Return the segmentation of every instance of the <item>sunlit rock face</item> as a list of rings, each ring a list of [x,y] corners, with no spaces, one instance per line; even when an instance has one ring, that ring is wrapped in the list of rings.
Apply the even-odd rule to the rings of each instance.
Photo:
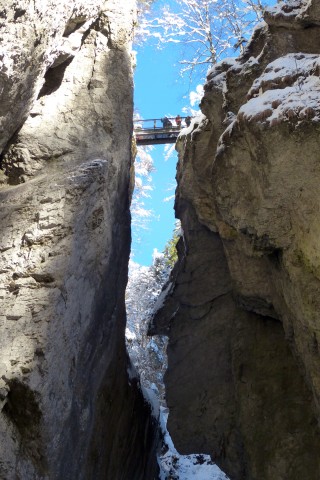
[[[129,378],[124,339],[125,321],[124,298],[130,242],[130,223],[129,210],[132,118],[132,76],[130,44],[134,12],[134,1],[64,0],[8,2],[1,9],[0,119],[1,131],[1,248],[0,374],[0,479],[113,479],[117,480],[152,479],[157,469],[153,450],[155,439],[149,409],[144,402],[136,380]]]
[[[266,24],[259,27],[242,57],[219,64],[209,73],[201,106],[204,115],[194,123],[192,131],[181,134],[177,144],[179,155],[176,212],[182,223],[184,234],[179,246],[179,261],[174,270],[165,300],[153,320],[152,331],[169,334],[168,367],[166,378],[167,399],[170,410],[169,427],[177,448],[183,453],[198,452],[210,453],[232,480],[297,480],[304,478],[315,480],[320,478],[319,437],[320,399],[319,311],[320,273],[319,215],[320,147],[320,15],[318,3],[310,0],[280,3],[265,14]]]

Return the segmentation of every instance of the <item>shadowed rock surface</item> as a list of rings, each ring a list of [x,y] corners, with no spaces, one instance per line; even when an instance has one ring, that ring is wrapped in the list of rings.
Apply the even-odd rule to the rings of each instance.
[[[242,58],[221,62],[209,72],[201,106],[203,114],[188,132],[182,132],[177,144],[179,154],[176,214],[181,220],[184,234],[179,246],[179,259],[151,325],[151,332],[169,335],[168,366],[165,380],[169,410],[169,430],[180,453],[208,452],[232,480],[317,480],[320,475],[319,447],[320,385],[319,327],[320,255],[319,232],[320,66],[320,13],[317,1],[282,1],[265,14],[266,24],[258,27]]]
[[[134,14],[134,1],[58,0],[47,2],[9,1],[1,7],[2,51],[0,76],[1,94],[0,112],[1,142],[1,249],[0,375],[0,478],[5,480],[60,479],[78,480],[82,479],[149,480],[156,476],[157,468],[155,456],[156,435],[149,407],[144,401],[137,380],[130,379],[127,372],[129,365],[124,342],[125,318],[124,299],[130,243],[130,218],[129,214],[132,118],[132,76],[130,44]]]

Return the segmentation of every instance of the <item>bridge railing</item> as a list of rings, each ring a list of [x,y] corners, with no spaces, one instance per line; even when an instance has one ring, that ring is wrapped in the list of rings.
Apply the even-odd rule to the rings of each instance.
[[[192,117],[180,117],[181,121],[180,122],[176,120],[176,117],[165,117],[162,119],[137,119],[133,120],[134,126],[135,131],[143,130],[143,131],[167,129],[178,129],[183,128],[187,126],[186,119]]]

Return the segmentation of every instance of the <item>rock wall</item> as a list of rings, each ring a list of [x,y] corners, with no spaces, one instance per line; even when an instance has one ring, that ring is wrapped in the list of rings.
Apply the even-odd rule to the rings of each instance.
[[[130,44],[134,18],[134,1],[94,0],[40,0],[10,1],[0,8],[1,36],[0,87],[1,163],[1,198],[0,328],[0,478],[6,480],[57,479],[76,480],[103,479],[128,480],[153,479],[157,471],[154,451],[156,439],[149,407],[144,402],[137,380],[130,379],[124,341],[125,319],[124,299],[130,243],[130,217],[129,213],[132,121],[132,74]]]
[[[317,1],[293,1],[280,3],[266,12],[264,25],[259,26],[243,55],[237,60],[228,60],[217,65],[209,73],[201,106],[204,115],[196,120],[191,128],[181,134],[177,144],[179,159],[177,178],[176,214],[181,219],[184,234],[179,246],[179,259],[151,325],[151,331],[169,335],[168,368],[165,381],[169,408],[169,430],[180,453],[208,452],[232,480],[279,480],[318,479],[320,475],[319,447],[320,385],[319,327],[320,253],[319,235],[320,65],[320,13]]]

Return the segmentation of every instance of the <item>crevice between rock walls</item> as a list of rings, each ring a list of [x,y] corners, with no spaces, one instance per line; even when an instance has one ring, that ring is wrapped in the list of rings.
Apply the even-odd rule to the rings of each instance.
[[[158,440],[157,425],[137,383],[127,375],[130,367],[125,348],[125,311],[124,302],[130,244],[130,216],[129,212],[132,120],[132,73],[130,49],[130,34],[134,20],[134,1],[56,1],[53,10],[36,0],[21,3],[18,11],[13,1],[6,4],[3,18],[4,67],[0,72],[0,82],[3,87],[1,108],[2,149],[1,203],[0,278],[0,477],[4,479],[39,479],[94,480],[110,478],[117,480],[150,480],[157,477],[156,451]]]

